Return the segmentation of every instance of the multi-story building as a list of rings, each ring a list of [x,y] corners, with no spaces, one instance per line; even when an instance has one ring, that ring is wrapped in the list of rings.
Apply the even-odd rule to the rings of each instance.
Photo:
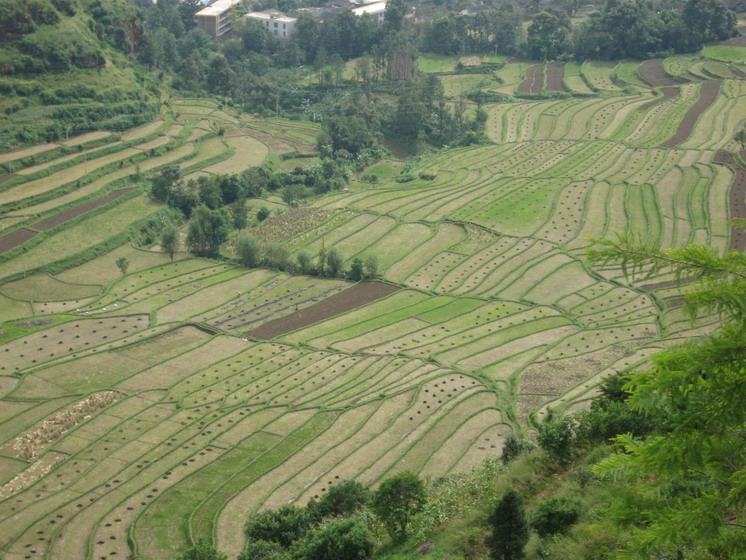
[[[232,30],[231,17],[231,11],[236,5],[240,4],[243,0],[217,0],[195,14],[195,20],[199,28],[213,37],[219,37]]]
[[[276,36],[283,39],[290,37],[294,30],[297,18],[286,15],[278,10],[271,9],[266,11],[252,12],[246,15],[246,19],[252,19],[260,22],[261,25]]]
[[[384,22],[387,1],[376,1],[374,2],[366,2],[359,6],[352,9],[352,13],[357,16],[362,16],[366,14],[371,16],[380,24]]]

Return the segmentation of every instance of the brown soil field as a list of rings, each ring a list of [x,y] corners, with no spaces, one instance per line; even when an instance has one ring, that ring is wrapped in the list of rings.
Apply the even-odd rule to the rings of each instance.
[[[638,73],[639,77],[645,82],[654,87],[678,85],[681,82],[675,79],[665,72],[662,59],[652,59],[644,62],[639,66]]]
[[[0,237],[0,253],[8,251],[34,237],[38,233],[32,230],[23,228]]]
[[[687,139],[690,135],[699,117],[715,100],[720,90],[722,82],[718,80],[712,80],[703,83],[699,98],[695,104],[690,108],[681,122],[675,134],[668,140],[661,145],[665,148],[672,148]]]
[[[247,335],[258,339],[270,339],[362,306],[387,296],[399,290],[399,287],[381,282],[363,282],[355,285],[343,291],[293,314],[270,321],[254,330],[247,333]]]
[[[3,183],[8,181],[16,177],[17,175],[12,173],[11,174],[7,174],[2,176],[0,176],[0,185]]]
[[[564,85],[564,64],[552,63],[547,65],[547,74],[546,76],[547,90],[554,91],[567,91]]]
[[[678,95],[679,95],[680,91],[678,87],[670,86],[661,88],[662,97],[657,97],[649,102],[644,104],[639,107],[639,110],[645,111],[654,106]]]
[[[540,93],[543,87],[543,65],[534,65],[528,69],[525,80],[518,86],[517,91],[518,93],[529,94],[536,94]]]
[[[746,169],[740,166],[732,154],[728,152],[721,150],[716,155],[714,162],[720,164],[727,165],[734,170],[735,175],[730,192],[730,207],[732,219],[746,219]],[[731,232],[730,249],[741,252],[746,251],[746,231],[732,225]]]
[[[129,192],[135,190],[133,186],[112,191],[103,196],[83,204],[76,206],[70,208],[34,224],[34,227],[39,230],[44,231],[51,229],[82,214],[103,206]]]

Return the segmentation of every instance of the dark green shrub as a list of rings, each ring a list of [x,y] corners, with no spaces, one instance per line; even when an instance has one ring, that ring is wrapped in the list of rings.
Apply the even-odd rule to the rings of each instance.
[[[366,505],[370,499],[370,492],[366,487],[355,481],[349,480],[330,487],[328,492],[319,500],[310,502],[308,508],[313,519],[319,520],[329,517],[339,517],[350,516]]]
[[[536,507],[531,516],[531,526],[542,537],[562,533],[568,530],[571,526],[577,522],[582,511],[582,502],[576,498],[560,496],[561,497],[552,497],[542,500]]]
[[[375,542],[371,533],[362,522],[353,518],[343,518],[330,521],[311,531],[304,541],[299,543],[295,548],[293,556],[299,560],[367,560],[372,558]]]
[[[262,540],[278,544],[286,548],[298,540],[304,537],[310,526],[310,517],[306,509],[299,508],[295,506],[287,505],[275,510],[269,510],[254,514],[249,518],[245,530],[245,534],[250,541]]]

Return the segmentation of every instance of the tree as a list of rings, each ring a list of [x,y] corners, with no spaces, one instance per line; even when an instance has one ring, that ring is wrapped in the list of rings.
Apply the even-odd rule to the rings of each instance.
[[[235,229],[240,230],[244,229],[247,225],[248,221],[248,209],[246,205],[246,201],[244,198],[240,198],[230,205],[233,224]]]
[[[336,249],[331,248],[326,255],[326,269],[329,275],[333,277],[339,276],[342,271],[343,267],[344,260],[340,253]]]
[[[282,546],[275,542],[270,542],[262,540],[254,540],[247,543],[243,552],[239,555],[238,560],[290,560],[290,556],[287,550]]]
[[[203,205],[199,205],[194,210],[188,227],[187,240],[187,245],[192,253],[201,256],[213,256],[217,254],[221,246],[228,238],[229,228],[228,224],[229,222],[224,209],[219,209],[211,210]]]
[[[555,461],[561,465],[566,465],[571,461],[574,455],[577,438],[575,422],[572,418],[566,417],[550,418],[540,426],[539,430],[538,439],[539,446],[547,452]]]
[[[262,222],[267,219],[270,215],[270,211],[269,209],[265,207],[261,207],[256,213],[256,217],[259,222]]]
[[[296,550],[294,556],[299,560],[367,560],[372,558],[375,542],[372,535],[362,521],[352,518],[343,518],[330,521],[313,530]]]
[[[162,232],[160,238],[160,245],[164,252],[169,255],[172,262],[175,255],[178,251],[179,245],[179,236],[178,229],[172,225],[168,225]]]
[[[734,138],[736,142],[738,142],[741,147],[742,150],[746,148],[746,126],[744,126],[737,132]]]
[[[277,242],[267,244],[265,248],[265,253],[267,262],[270,266],[281,270],[285,270],[289,269],[290,261],[290,256],[288,248],[285,244]]]
[[[424,508],[427,498],[424,485],[416,475],[410,472],[404,472],[384,481],[373,495],[372,508],[381,521],[386,527],[392,539],[396,542],[402,542],[407,538],[412,517]]]
[[[639,557],[675,557],[683,547],[694,549],[693,558],[735,558],[745,545],[746,447],[746,332],[746,256],[735,251],[722,256],[713,249],[696,245],[665,250],[647,246],[628,238],[601,242],[591,253],[592,260],[602,264],[618,263],[629,276],[660,271],[672,271],[676,277],[689,282],[684,296],[687,308],[694,316],[702,310],[720,314],[723,326],[710,336],[665,350],[653,357],[650,366],[645,371],[632,374],[625,388],[630,394],[627,401],[630,408],[650,419],[655,429],[647,436],[620,435],[615,440],[621,452],[606,459],[594,468],[595,473],[617,483],[609,513],[617,523],[627,528],[629,554]]]
[[[295,507],[297,506],[285,505],[276,510],[268,510],[253,514],[248,520],[245,530],[246,535],[249,540],[259,540],[276,543],[286,548],[290,547],[294,542],[304,537],[310,526],[310,518],[306,509]]]
[[[326,267],[327,252],[323,244],[323,239],[322,241],[322,246],[319,250],[317,257],[317,261],[318,265],[317,267],[319,276],[324,276]]]
[[[531,527],[536,530],[539,535],[543,537],[565,532],[574,524],[578,521],[582,510],[582,503],[578,498],[563,496],[553,496],[542,500],[538,503],[531,516]]]
[[[370,499],[370,493],[368,489],[357,481],[347,480],[329,488],[329,490],[320,500],[309,503],[308,508],[312,517],[317,520],[330,517],[349,517],[358,511],[368,503]]]
[[[129,260],[125,257],[121,257],[116,260],[116,265],[122,274],[122,275],[126,275],[129,265]]]
[[[683,20],[689,31],[698,35],[701,42],[707,42],[724,40],[737,35],[737,15],[729,9],[719,0],[687,0],[683,12]]]
[[[533,19],[527,30],[527,48],[530,56],[537,60],[555,60],[566,51],[570,29],[570,20],[566,15],[558,16],[548,12],[540,12]]]
[[[363,261],[359,258],[355,258],[351,264],[349,276],[354,281],[359,281],[363,279],[364,274],[363,265]]]
[[[181,169],[177,166],[166,166],[151,181],[151,193],[154,199],[160,202],[169,202],[173,189],[181,182]]]
[[[216,548],[209,544],[201,541],[191,546],[178,557],[178,560],[227,560],[227,556],[219,552]]]
[[[254,267],[258,265],[261,260],[261,246],[258,240],[248,233],[243,231],[238,237],[236,244],[236,253],[242,265],[248,267]]]
[[[364,271],[364,276],[370,279],[378,277],[378,258],[374,255],[370,255],[366,257],[363,265]]]
[[[491,530],[491,534],[489,539],[490,555],[493,560],[519,560],[524,557],[523,550],[528,540],[529,532],[521,498],[514,490],[510,490],[502,497],[493,510],[489,520]]]
[[[306,274],[310,272],[312,267],[311,262],[311,258],[309,254],[304,251],[300,251],[296,256],[296,259],[298,267],[298,271],[302,274]]]

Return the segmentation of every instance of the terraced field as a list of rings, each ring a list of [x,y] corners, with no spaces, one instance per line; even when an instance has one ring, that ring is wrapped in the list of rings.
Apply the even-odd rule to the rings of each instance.
[[[746,214],[746,172],[732,135],[746,119],[746,82],[731,71],[732,61],[679,57],[662,61],[552,65],[510,63],[499,69],[488,88],[525,97],[488,106],[491,144],[446,150],[407,163],[385,163],[392,170],[377,186],[353,180],[349,188],[265,221],[253,232],[263,240],[281,241],[294,252],[336,248],[347,261],[376,255],[381,279],[354,285],[344,280],[300,276],[179,255],[173,262],[157,250],[130,247],[124,234],[134,223],[161,210],[148,199],[136,173],[175,163],[187,173],[233,173],[280,153],[310,151],[318,127],[301,122],[242,118],[205,99],[177,99],[159,121],[122,134],[81,138],[79,154],[48,145],[0,156],[5,175],[0,184],[0,500],[0,549],[7,558],[172,558],[190,541],[210,539],[233,558],[242,549],[242,526],[250,511],[318,497],[341,480],[354,478],[371,485],[404,468],[432,478],[467,469],[500,453],[504,438],[514,430],[530,432],[550,408],[576,410],[585,406],[603,375],[637,366],[657,350],[715,328],[716,316],[690,322],[667,274],[628,279],[616,268],[592,267],[585,256],[592,239],[630,233],[660,248],[702,242],[720,251],[744,250],[744,234],[728,221]],[[434,57],[421,62],[423,72],[452,73],[456,62]],[[124,276],[113,263],[122,256],[131,262]],[[396,182],[398,170],[415,180]]]

